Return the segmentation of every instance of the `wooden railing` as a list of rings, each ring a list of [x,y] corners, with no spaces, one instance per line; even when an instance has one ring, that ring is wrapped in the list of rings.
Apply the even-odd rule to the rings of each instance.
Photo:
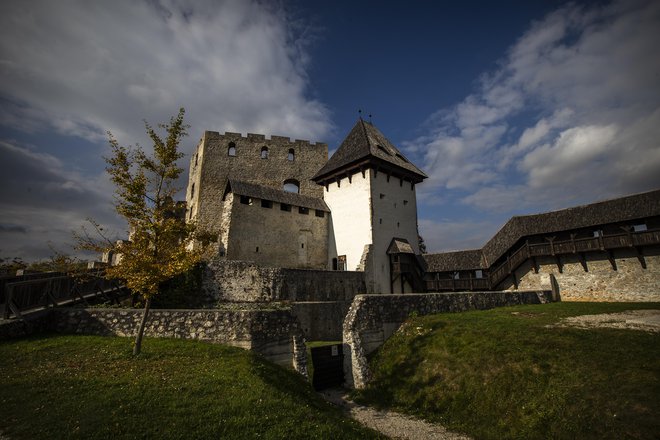
[[[660,229],[654,229],[645,231],[603,235],[594,237],[582,238],[574,238],[562,241],[549,241],[545,243],[525,243],[511,254],[498,266],[490,270],[487,278],[482,278],[426,280],[428,291],[449,290],[486,290],[493,289],[522,264],[533,257],[554,256],[587,252],[602,251],[625,248],[635,248],[644,246],[660,244]]]
[[[90,271],[79,277],[73,277],[57,273],[46,278],[30,277],[26,281],[15,276],[16,281],[5,280],[0,305],[0,317],[7,319],[11,317],[22,318],[24,314],[52,306],[71,304],[77,302],[88,303],[89,300],[96,300],[100,299],[117,302],[119,296],[124,292],[125,288],[115,281],[104,279],[102,271]]]

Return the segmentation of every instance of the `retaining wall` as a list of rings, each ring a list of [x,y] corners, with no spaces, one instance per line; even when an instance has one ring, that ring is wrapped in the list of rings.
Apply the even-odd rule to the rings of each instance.
[[[332,271],[316,270],[294,269],[261,266],[250,262],[243,261],[214,259],[208,262],[203,281],[203,290],[208,303],[227,302],[254,302],[287,301],[313,302],[318,301],[350,301],[357,295],[366,291],[363,272]]]
[[[343,323],[344,367],[346,385],[352,388],[364,388],[371,378],[366,356],[384,343],[414,311],[419,315],[489,309],[497,307],[525,304],[536,304],[549,302],[552,297],[551,291],[518,291],[514,292],[480,292],[386,295],[362,295],[356,296]]]
[[[306,371],[305,361],[305,348],[299,323],[289,310],[163,310],[151,309],[145,329],[145,336],[190,339],[226,344],[252,350],[281,365],[290,366],[301,372]],[[67,334],[108,335],[133,337],[144,311],[138,309],[90,309],[56,308],[27,321],[12,320],[0,323],[0,338],[16,337],[48,330]]]

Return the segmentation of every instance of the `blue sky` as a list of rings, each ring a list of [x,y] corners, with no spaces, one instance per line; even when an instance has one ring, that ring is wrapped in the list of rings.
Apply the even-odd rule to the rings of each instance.
[[[105,175],[102,156],[108,153],[106,130],[110,130],[124,145],[138,142],[147,147],[142,119],[154,124],[168,120],[183,105],[191,130],[181,149],[189,154],[204,130],[263,133],[327,142],[333,151],[356,122],[359,108],[398,147],[430,176],[418,189],[419,225],[430,252],[481,247],[511,215],[535,213],[660,188],[660,56],[660,3],[652,1],[568,2],[559,1],[507,2],[211,1],[4,1],[0,5],[0,257],[19,256],[29,260],[50,256],[49,245],[70,253],[71,232],[91,216],[122,236],[125,227],[112,210],[112,187]]]

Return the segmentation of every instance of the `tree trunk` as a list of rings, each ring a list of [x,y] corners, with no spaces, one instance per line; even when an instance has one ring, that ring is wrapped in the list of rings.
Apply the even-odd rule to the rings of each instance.
[[[135,342],[133,353],[133,355],[139,355],[141,351],[141,345],[145,327],[147,319],[151,304],[151,298],[148,298],[145,303],[145,306],[143,316],[139,326],[138,331]]]

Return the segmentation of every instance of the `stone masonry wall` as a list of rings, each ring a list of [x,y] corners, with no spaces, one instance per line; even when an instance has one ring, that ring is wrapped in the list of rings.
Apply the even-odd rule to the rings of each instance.
[[[548,291],[517,291],[515,292],[476,292],[392,295],[360,295],[355,298],[344,321],[343,328],[344,364],[346,383],[349,387],[362,388],[368,383],[370,376],[367,360],[367,355],[383,344],[413,312],[421,315],[472,310],[479,310],[512,305],[545,303],[550,301],[552,293]]]
[[[576,255],[561,255],[562,272],[560,273],[555,259],[547,257],[537,259],[539,270],[536,274],[529,262],[517,269],[516,274],[519,280],[519,290],[550,289],[550,274],[554,275],[559,285],[562,301],[629,301],[633,302],[648,301],[660,301],[660,249],[644,249],[646,268],[643,268],[634,250],[618,250],[614,253],[617,270],[613,270],[612,266],[605,253],[590,253],[585,255],[587,272]]]
[[[226,133],[222,135],[217,132],[205,131],[191,160],[188,186],[186,196],[188,211],[187,219],[195,219],[203,229],[218,233],[222,217],[222,199],[228,178],[230,178],[281,189],[285,180],[294,179],[300,183],[300,194],[321,198],[323,194],[323,188],[312,181],[311,177],[324,165],[328,158],[327,144],[321,143],[312,144],[308,141],[298,140],[293,141],[287,137],[273,136],[268,140],[264,135],[249,134],[245,137],[238,133]],[[235,156],[229,156],[227,151],[231,142],[235,147]],[[268,158],[262,159],[260,150],[264,147],[268,147]],[[290,148],[294,151],[294,160],[289,160],[288,156]]]
[[[295,269],[289,269],[259,266],[251,262],[223,260],[217,258],[210,261],[204,274],[203,289],[208,303],[228,302],[309,301],[351,301],[355,295],[365,292],[363,272],[330,271]]]
[[[298,365],[306,356],[300,350],[305,350],[299,323],[289,310],[164,310],[152,309],[149,314],[144,336],[189,339],[193,339],[230,345],[252,350],[281,365],[292,366],[301,372],[305,365]],[[107,336],[134,336],[143,312],[139,309],[92,309],[56,308],[30,321],[13,321],[0,323],[0,337],[5,339],[48,330],[68,334],[87,334]]]

